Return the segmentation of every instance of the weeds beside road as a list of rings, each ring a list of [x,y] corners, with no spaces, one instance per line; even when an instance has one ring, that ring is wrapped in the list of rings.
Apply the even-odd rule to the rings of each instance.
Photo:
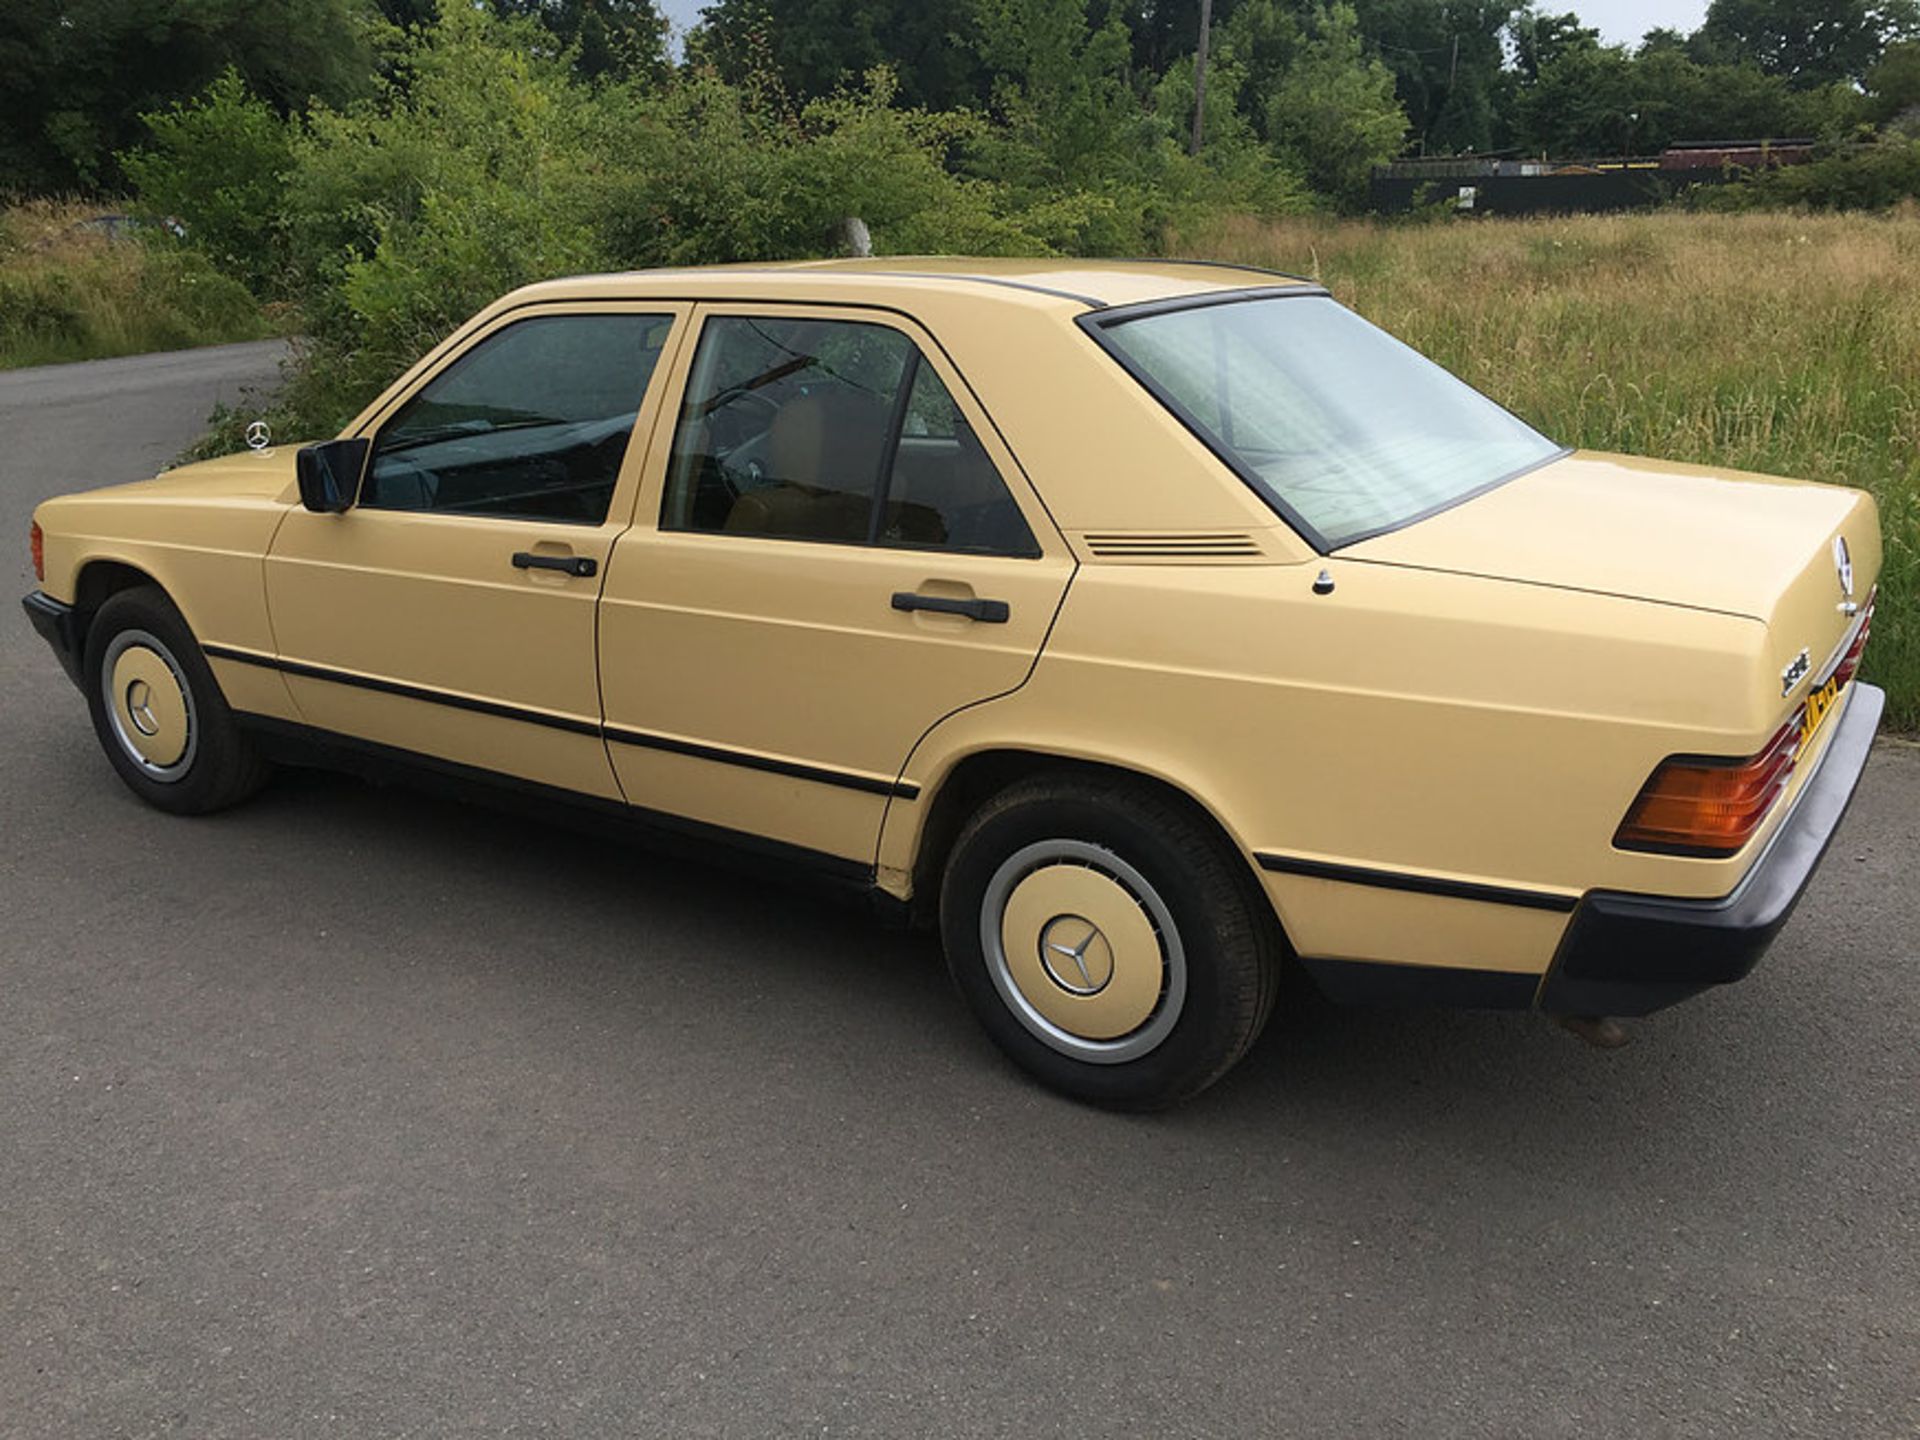
[[[202,345],[262,338],[274,332],[258,304],[242,284],[217,272],[203,256],[186,248],[144,242],[124,219],[105,220],[103,206],[35,200],[0,213],[0,369],[181,349]]]
[[[1675,212],[1394,226],[1360,222],[1229,223],[1188,238],[1187,253],[1313,274],[1340,298],[1565,444],[1864,487],[1877,497],[1887,549],[1880,604],[1865,674],[1890,691],[1889,726],[1920,731],[1920,214],[1910,210],[1890,216],[1696,215]]]

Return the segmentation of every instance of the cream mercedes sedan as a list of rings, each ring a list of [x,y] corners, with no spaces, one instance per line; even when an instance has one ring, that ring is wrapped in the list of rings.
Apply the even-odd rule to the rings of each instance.
[[[1884,697],[1857,679],[1882,551],[1873,501],[1850,490],[1564,449],[1301,280],[1202,264],[892,259],[594,276],[537,285],[504,297],[426,356],[332,441],[242,454],[40,506],[28,614],[80,686],[107,760],[144,801],[183,814],[234,804],[284,762],[417,774],[519,803],[560,806],[855,888],[908,922],[938,927],[957,987],[999,1047],[1045,1084],[1098,1103],[1151,1107],[1195,1094],[1235,1064],[1267,1022],[1282,965],[1299,964],[1334,998],[1637,1016],[1748,973],[1805,887],[1860,777]]]

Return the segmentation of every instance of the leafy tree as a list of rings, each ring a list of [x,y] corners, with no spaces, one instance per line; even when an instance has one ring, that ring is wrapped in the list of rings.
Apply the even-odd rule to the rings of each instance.
[[[1798,89],[1863,80],[1889,43],[1920,34],[1920,9],[1913,0],[1711,0],[1705,23],[1695,37],[1696,58],[1732,63],[1750,62],[1766,73],[1784,76]]]
[[[0,138],[0,191],[108,190],[122,182],[113,156],[141,138],[143,116],[201,91],[231,64],[252,90],[283,114],[302,109],[315,97],[338,102],[362,90],[368,82],[370,55],[359,0],[12,0],[0,9]]]
[[[1270,139],[1271,99],[1302,52],[1307,40],[1298,8],[1291,0],[1241,0],[1219,31],[1212,49],[1219,65],[1238,79],[1237,92],[1226,84],[1215,88],[1236,95],[1236,103],[1245,111],[1256,133],[1263,139]]]
[[[977,0],[978,55],[994,78],[992,100],[995,111],[1008,123],[1015,145],[1029,155],[1037,177],[1059,182],[1078,176],[1110,174],[1144,138],[1141,107],[1128,84],[1129,35],[1117,19],[1091,29],[1081,7],[1048,0]]]
[[[138,192],[142,208],[153,217],[176,217],[185,224],[189,240],[227,274],[244,282],[259,297],[282,293],[286,287],[284,237],[287,177],[292,165],[293,125],[250,92],[236,68],[229,67],[202,95],[145,117],[151,135],[146,144],[120,157],[122,168]]]
[[[1592,45],[1569,48],[1545,63],[1532,83],[1519,91],[1517,127],[1528,151],[1559,157],[1621,155],[1633,146],[1643,106],[1636,90],[1635,63],[1624,47]]]
[[[1049,247],[1023,216],[1011,214],[1004,186],[952,175],[943,157],[982,125],[976,116],[900,108],[892,76],[882,69],[861,84],[791,111],[768,103],[770,92],[728,84],[710,72],[691,75],[665,92],[601,107],[596,145],[615,149],[633,162],[606,182],[598,209],[606,217],[603,238],[609,261],[621,265],[691,264],[722,260],[762,260],[831,253],[843,219],[855,214],[867,222],[880,252],[953,250],[981,253],[1029,253]]]
[[[1675,141],[1841,134],[1847,130],[1862,104],[1856,91],[1795,90],[1783,76],[1764,74],[1754,65],[1700,64],[1683,47],[1663,46],[1650,50],[1644,46],[1636,55],[1620,47],[1594,46],[1566,52],[1545,66],[1535,81],[1520,88],[1516,110],[1517,136],[1528,151],[1558,156],[1656,154]]]
[[[1656,27],[1646,31],[1636,53],[1637,58],[1645,59],[1658,54],[1678,54],[1684,56],[1688,53],[1689,36],[1685,33],[1672,27]]]
[[[1408,123],[1395,95],[1393,74],[1380,62],[1364,54],[1354,9],[1339,3],[1315,10],[1299,51],[1266,104],[1266,132],[1275,144],[1296,157],[1313,189],[1353,208],[1364,202],[1370,170],[1399,152]]]
[[[1632,99],[1641,116],[1638,129],[1640,153],[1655,153],[1674,141],[1784,137],[1819,129],[1812,123],[1806,97],[1793,91],[1783,77],[1764,74],[1752,65],[1700,65],[1679,51],[1662,51],[1636,59],[1632,77]]]
[[[383,19],[394,26],[403,28],[430,24],[438,18],[439,10],[437,0],[374,0],[375,7]]]
[[[1133,68],[1140,74],[1163,77],[1178,61],[1191,58],[1196,48],[1201,14],[1200,0],[1095,0],[1087,6],[1090,25],[1097,29],[1116,19],[1125,26],[1130,36]],[[1215,0],[1212,17],[1216,28],[1227,24],[1240,7],[1231,0]]]
[[[1507,141],[1505,116],[1511,105],[1511,78],[1505,68],[1506,30],[1517,7],[1508,0],[1355,0],[1361,34],[1367,36],[1395,77],[1396,93],[1408,117],[1413,141],[1425,153],[1484,151]]]
[[[857,84],[870,69],[884,65],[896,72],[901,98],[910,105],[941,109],[983,102],[989,89],[978,59],[979,34],[972,0],[733,0],[715,0],[688,39],[689,58],[712,66],[735,84],[758,79],[769,68],[791,94],[801,99],[827,95],[844,84]]]
[[[1582,26],[1576,13],[1550,14],[1527,8],[1513,16],[1509,28],[1514,47],[1514,67],[1524,82],[1537,81],[1544,68],[1569,51],[1596,48],[1599,44],[1599,31]]]
[[[574,71],[586,80],[637,74],[659,78],[665,74],[667,23],[652,0],[488,0],[494,12],[505,18],[527,18],[539,22],[572,57]]]
[[[1880,59],[1867,74],[1866,85],[1871,97],[1871,117],[1883,124],[1920,109],[1920,41],[1905,41],[1888,47]]]

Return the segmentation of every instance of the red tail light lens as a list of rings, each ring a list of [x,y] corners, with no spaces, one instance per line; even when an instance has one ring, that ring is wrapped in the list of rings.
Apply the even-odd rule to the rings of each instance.
[[[1744,760],[1725,761],[1699,757],[1676,757],[1663,762],[1648,780],[1616,833],[1614,844],[1620,848],[1720,858],[1737,853],[1752,839],[1787,785],[1797,759],[1801,721],[1797,712],[1760,753]]]
[[[34,574],[37,581],[44,582],[45,576],[44,551],[44,537],[40,526],[33,521],[30,525],[30,552]]]

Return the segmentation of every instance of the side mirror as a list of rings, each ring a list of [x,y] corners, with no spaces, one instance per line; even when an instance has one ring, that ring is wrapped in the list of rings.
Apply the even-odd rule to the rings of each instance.
[[[316,513],[341,513],[351,508],[357,499],[371,447],[370,440],[361,438],[335,440],[305,447],[297,452],[296,465],[301,502],[305,508]]]

